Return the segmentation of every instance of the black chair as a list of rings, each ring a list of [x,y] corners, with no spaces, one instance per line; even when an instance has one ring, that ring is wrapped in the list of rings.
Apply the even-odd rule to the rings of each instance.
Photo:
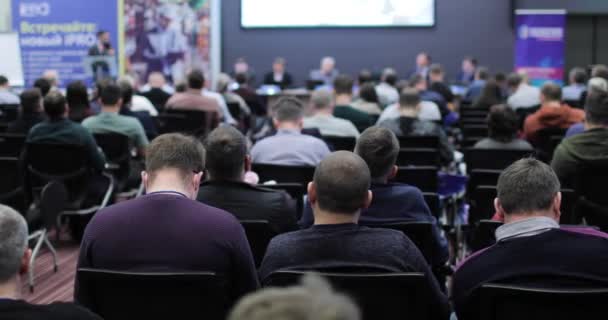
[[[94,134],[94,137],[98,146],[103,150],[106,158],[106,170],[111,172],[116,180],[117,190],[122,191],[126,184],[130,174],[131,166],[131,143],[129,137],[125,135],[113,133],[106,133],[102,134]]]
[[[580,172],[574,180],[575,189],[580,197],[576,206],[575,213],[575,218],[584,218],[588,224],[597,226],[604,231],[608,231],[608,197],[606,197],[605,186],[608,176],[608,166],[592,165],[588,165],[582,166]]]
[[[465,160],[467,167],[467,171],[470,172],[475,169],[486,169],[503,170],[514,162],[520,159],[534,155],[534,151],[532,151],[497,149],[487,149],[469,148],[464,151]]]
[[[302,215],[304,207],[304,197],[307,192],[307,186],[299,183],[279,183],[277,184],[259,185],[260,187],[267,188],[275,190],[281,190],[287,192],[296,202],[296,217],[299,221]]]
[[[464,124],[461,128],[463,136],[466,138],[469,137],[487,137],[488,135],[488,128],[487,124]]]
[[[256,266],[258,267],[260,266],[266,252],[266,250],[271,239],[277,235],[277,234],[270,226],[268,221],[264,220],[239,220],[244,229],[247,236],[254,259]]]
[[[537,131],[532,142],[535,148],[539,151],[541,159],[542,160],[548,163],[551,161],[555,148],[560,144],[564,137],[566,133],[567,129],[557,128],[545,128]]]
[[[211,272],[192,272],[188,273],[168,272],[126,272],[80,268],[77,272],[77,279],[80,290],[77,294],[78,303],[107,320],[138,319],[189,319],[196,315],[202,315],[205,319],[218,320],[224,320],[230,308],[238,297],[231,296],[229,282],[221,276]]]
[[[432,135],[426,136],[402,136],[398,137],[400,148],[426,148],[439,149],[439,140],[438,136]]]
[[[512,319],[525,320],[550,319],[554,320],[589,319],[602,319],[606,316],[605,303],[608,298],[608,288],[582,288],[556,289],[528,287],[519,285],[497,284],[489,283],[483,285],[473,293],[473,301],[469,302],[469,307],[463,320],[475,319],[492,320]]]
[[[0,104],[0,121],[3,122],[8,123],[6,122],[11,122],[17,119],[19,112],[19,105],[17,104]]]
[[[491,219],[495,212],[494,205],[494,201],[497,193],[496,186],[492,186],[480,185],[473,190],[473,194],[469,197],[470,205],[468,223],[470,225],[475,225],[477,221],[487,219]]]
[[[438,167],[432,166],[426,166],[404,167],[400,166],[394,179],[394,181],[408,184],[414,186],[418,188],[424,192],[428,192],[437,193],[439,185],[438,174]]]
[[[540,109],[541,105],[537,105],[526,108],[520,108],[516,109],[516,112],[518,116],[519,120],[519,128],[522,129],[525,122],[525,120],[528,116],[533,114]]]
[[[20,134],[16,134],[2,133],[0,136],[0,157],[18,157],[20,156],[25,145],[26,135]]]
[[[484,219],[477,222],[474,226],[472,230],[471,240],[469,244],[471,251],[475,252],[492,245],[496,243],[495,231],[504,223],[497,221]]]
[[[435,218],[439,219],[442,215],[442,207],[440,198],[438,194],[437,193],[429,192],[423,192],[424,199],[431,212]]]
[[[432,305],[428,286],[424,275],[420,273],[320,273],[321,276],[327,279],[337,291],[344,292],[353,298],[362,311],[363,319],[380,319],[387,320],[408,318],[412,320],[421,319],[429,319],[430,315],[436,306]],[[301,277],[307,272],[301,271],[278,271],[271,274],[264,282],[264,286],[284,287],[298,284]]]
[[[496,186],[500,175],[503,170],[487,169],[473,169],[469,171],[469,179],[467,185],[467,194],[472,195],[477,186],[482,185],[492,186]]]
[[[439,167],[440,163],[440,156],[439,149],[427,148],[401,148],[398,155],[397,162],[397,166],[434,166]]]
[[[353,152],[357,141],[355,137],[351,137],[329,136],[323,136],[323,139],[331,150],[336,151],[349,151]]]
[[[573,108],[582,109],[584,108],[583,104],[581,104],[581,100],[564,100],[564,103],[569,106]]]
[[[19,158],[0,157],[0,181],[0,203],[9,206],[23,214],[27,208],[27,204],[24,191],[22,175],[20,169]]]
[[[303,166],[290,166],[267,164],[261,164],[257,163],[252,165],[252,171],[256,172],[260,178],[260,182],[264,182],[273,180],[279,183],[298,183],[306,187],[313,179],[315,167]]]
[[[204,111],[184,110],[166,109],[164,113],[158,115],[157,120],[159,131],[161,134],[168,133],[177,132],[199,136],[204,136],[217,127],[218,125],[217,117],[213,113]]]
[[[227,106],[229,111],[233,118],[238,120],[242,120],[243,116],[243,114],[241,110],[240,105],[238,102],[231,102],[226,104],[228,105]]]
[[[430,264],[432,262],[433,248],[433,240],[434,242],[432,231],[433,225],[429,222],[393,222],[389,223],[366,223],[361,225],[376,228],[383,228],[395,230],[403,232],[418,248]]]

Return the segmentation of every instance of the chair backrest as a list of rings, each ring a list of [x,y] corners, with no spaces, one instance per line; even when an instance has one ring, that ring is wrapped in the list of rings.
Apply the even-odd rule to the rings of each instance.
[[[415,186],[424,192],[428,192],[437,193],[439,185],[438,174],[438,167],[432,166],[418,166],[412,167],[400,166],[394,179],[394,181],[404,183]]]
[[[23,181],[18,158],[0,157],[0,181],[0,203],[11,207],[20,212],[24,212],[26,207],[23,189]]]
[[[544,319],[560,320],[571,319],[603,319],[606,315],[605,304],[608,298],[608,289],[585,288],[559,289],[538,288],[503,284],[497,284],[489,283],[482,286],[474,293],[475,300],[468,303],[471,307],[469,319],[498,320],[505,319],[531,320]]]
[[[484,219],[477,222],[473,227],[470,245],[470,249],[474,252],[478,251],[482,249],[490,246],[496,243],[495,231],[504,224],[502,222],[486,219]]]
[[[487,124],[463,124],[461,130],[462,128],[462,133],[464,137],[487,137],[488,135],[488,128]]]
[[[488,169],[503,170],[517,160],[533,155],[533,151],[499,149],[489,149],[467,148],[464,154],[468,172],[470,172],[475,169]]]
[[[434,241],[432,232],[433,225],[429,222],[393,222],[389,223],[364,223],[365,226],[376,228],[383,228],[395,230],[403,232],[418,248],[429,263],[431,263],[433,254],[433,243]]]
[[[472,195],[476,187],[480,185],[496,186],[500,175],[502,172],[502,170],[488,169],[473,169],[469,171],[469,179],[467,185],[467,194]]]
[[[432,135],[425,136],[402,136],[398,137],[400,148],[426,148],[439,149],[439,140],[438,136]]]
[[[495,212],[494,205],[494,199],[496,198],[497,192],[496,186],[478,185],[473,191],[473,193],[470,198],[471,202],[468,221],[469,225],[473,224],[480,220],[487,219],[491,219]]]
[[[256,266],[260,266],[266,252],[266,250],[271,239],[277,235],[277,234],[271,227],[267,220],[239,220],[244,229],[253,255]]]
[[[439,166],[440,162],[440,156],[439,149],[431,148],[401,148],[398,155],[397,162],[398,166]]]
[[[200,136],[204,136],[218,126],[215,115],[213,117],[211,112],[191,110],[186,110],[166,109],[164,113],[159,115],[157,118],[160,134],[178,132]]]
[[[323,140],[327,143],[330,148],[335,151],[349,151],[353,152],[357,141],[355,137],[328,136],[322,136]]]
[[[386,320],[401,319],[415,320],[420,319],[428,319],[432,308],[437,307],[431,305],[430,293],[424,275],[420,273],[320,273],[320,275],[328,280],[337,291],[342,292],[353,298],[362,311],[363,319],[382,319]],[[298,284],[300,279],[306,272],[300,271],[278,271],[271,274],[265,281],[264,286],[274,286],[284,287]]]
[[[131,145],[130,140],[128,136],[122,134],[112,133],[106,133],[102,134],[94,134],[94,137],[98,146],[102,149],[106,157],[106,161],[119,165],[128,165],[129,161],[131,157]]]
[[[544,159],[548,162],[552,159],[554,151],[563,139],[566,133],[567,129],[559,128],[545,128],[537,131],[532,142],[535,147],[540,151]]]
[[[581,170],[574,178],[574,187],[578,195],[580,195],[580,199],[575,210],[575,214],[576,218],[585,218],[589,224],[596,225],[600,227],[604,231],[608,230],[608,197],[605,197],[604,187],[608,177],[608,165],[587,165],[581,166]]]
[[[25,145],[26,135],[20,134],[16,134],[2,133],[0,136],[0,157],[19,157]]]
[[[237,102],[228,102],[227,105],[229,111],[233,118],[237,119],[241,119],[242,115],[242,110],[241,112],[240,104]]]
[[[274,190],[281,190],[287,192],[296,202],[296,217],[298,220],[301,218],[304,206],[304,196],[307,192],[307,186],[299,183],[277,183],[279,184],[260,185],[260,187],[273,189]]]
[[[252,171],[256,172],[260,178],[260,182],[264,182],[273,180],[279,183],[299,183],[305,186],[313,180],[315,167],[303,166],[290,166],[267,164],[258,164],[252,164]]]
[[[432,214],[438,219],[441,217],[442,209],[441,202],[440,198],[438,194],[433,192],[423,192],[423,195],[424,199]]]
[[[17,104],[0,104],[0,121],[6,122],[10,122],[16,120],[18,116],[19,110],[19,105]]]
[[[211,272],[181,273],[154,273],[124,272],[81,268],[76,271],[80,289],[78,302],[106,320],[125,319],[189,319],[196,315],[209,319],[223,320],[236,297],[231,296],[228,282],[223,277]]]

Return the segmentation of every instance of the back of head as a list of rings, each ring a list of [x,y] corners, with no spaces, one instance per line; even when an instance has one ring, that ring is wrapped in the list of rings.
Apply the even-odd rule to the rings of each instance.
[[[9,85],[8,78],[6,76],[2,75],[0,75],[0,87],[8,86]]]
[[[318,276],[308,275],[303,278],[303,285],[285,288],[267,288],[257,291],[246,296],[238,302],[230,314],[228,320],[326,320],[359,320],[361,316],[357,307],[350,298],[332,291],[328,283]]]
[[[373,82],[373,76],[371,71],[366,69],[364,69],[360,71],[358,77],[358,82],[359,86],[371,82]]]
[[[218,92],[224,93],[224,92],[228,91],[228,88],[232,80],[230,76],[228,74],[224,73],[220,73],[217,78],[217,88]]]
[[[237,73],[235,76],[235,81],[240,85],[246,85],[248,82],[248,77],[246,73],[242,72],[241,73]]]
[[[338,95],[352,95],[353,87],[353,80],[351,76],[346,74],[340,74],[335,79],[333,84],[335,93]]]
[[[39,112],[41,108],[41,103],[42,97],[39,89],[35,88],[29,89],[23,91],[20,95],[21,106],[23,114],[29,114]]]
[[[100,98],[102,105],[107,106],[117,106],[122,98],[122,91],[120,86],[116,84],[109,84],[105,86],[100,95]]]
[[[33,85],[34,87],[39,89],[43,97],[45,97],[49,92],[51,88],[51,84],[47,79],[43,78],[40,78],[35,80]]]
[[[66,100],[62,93],[58,91],[52,91],[47,94],[44,98],[44,108],[45,112],[49,118],[49,119],[54,120],[61,119],[65,115],[66,109]]]
[[[246,140],[242,133],[231,126],[220,126],[211,132],[207,137],[205,141],[206,159],[206,167],[212,180],[228,180],[232,181],[241,180],[245,169],[244,164],[245,158],[247,154],[247,145]]]
[[[274,119],[279,122],[299,122],[303,117],[303,106],[302,102],[298,99],[294,97],[282,97],[273,105],[272,110]]]
[[[476,69],[476,78],[482,80],[487,80],[489,77],[489,72],[487,68],[485,67],[480,67]]]
[[[160,72],[152,72],[148,77],[148,85],[152,88],[161,88],[165,85],[166,81],[164,75]]]
[[[600,64],[601,65],[596,65],[592,68],[591,77],[599,77],[605,79],[607,82],[608,80],[608,66]]]
[[[506,76],[505,74],[501,72],[496,72],[494,76],[494,81],[495,81],[499,84],[504,84],[506,81]]]
[[[517,73],[510,73],[507,77],[507,86],[513,89],[517,88],[523,81],[523,79],[521,75]]]
[[[365,130],[358,139],[355,149],[355,153],[363,159],[369,168],[372,179],[385,179],[391,171],[396,162],[400,150],[399,142],[393,132],[385,128],[374,126]]]
[[[533,214],[551,208],[555,196],[560,190],[560,183],[555,173],[550,166],[532,158],[525,158],[517,161],[503,171],[500,175],[497,186],[497,196],[503,209],[507,215],[518,214]]]
[[[320,209],[328,212],[340,214],[356,214],[359,210],[365,206],[371,181],[371,176],[369,168],[363,159],[354,153],[345,151],[338,151],[326,157],[316,168],[313,181],[316,188],[317,202]]]
[[[199,70],[192,70],[187,76],[188,88],[197,90],[201,90],[204,87],[205,79],[203,72]]]
[[[375,103],[379,104],[379,99],[373,83],[369,82],[364,84],[360,87],[359,93],[359,97],[365,101],[368,102]]]
[[[488,80],[484,86],[482,90],[481,94],[477,102],[491,105],[498,104],[502,98],[502,94],[501,89],[497,82],[493,80]]]
[[[561,101],[562,97],[562,91],[560,86],[554,83],[550,82],[548,82],[543,85],[541,89],[541,94],[544,98],[545,103],[546,102],[557,102]]]
[[[333,95],[329,90],[325,89],[321,89],[314,91],[311,96],[311,103],[314,108],[318,110],[325,110],[331,108],[333,104]]]
[[[570,71],[569,76],[570,81],[577,84],[585,84],[587,80],[587,74],[584,68],[576,67]]]
[[[8,206],[0,205],[0,285],[9,281],[19,273],[22,258],[28,246],[28,228],[25,219],[17,212]]]
[[[59,79],[59,75],[58,71],[53,69],[49,69],[44,71],[42,77],[49,81],[51,87],[56,86],[58,86]]]
[[[507,143],[513,140],[516,136],[519,126],[519,118],[515,111],[506,105],[496,105],[491,107],[487,118],[489,137],[500,142]]]
[[[432,64],[429,69],[429,71],[430,75],[435,76],[443,76],[444,71],[443,70],[442,66],[439,64]]]
[[[585,121],[589,124],[595,125],[608,126],[608,92],[600,90],[595,90],[590,92],[587,98],[585,105],[585,115],[586,113]]]
[[[406,88],[400,92],[399,103],[400,108],[406,108],[410,109],[415,108],[421,103],[421,100],[420,95],[418,90],[414,88]]]
[[[422,90],[426,90],[427,80],[422,76],[418,74],[414,74],[409,80],[409,86],[413,88],[419,88]]]
[[[396,71],[394,69],[390,68],[387,68],[383,70],[382,75],[382,80],[386,83],[392,86],[395,86],[398,80],[398,76]]]
[[[127,105],[127,106],[131,104],[133,95],[134,95],[134,89],[132,85],[129,81],[122,80],[118,80],[117,84],[120,90],[122,102],[123,105]]]
[[[195,173],[203,172],[205,165],[205,151],[201,143],[196,138],[176,133],[162,135],[154,139],[146,149],[145,166],[146,172],[150,175],[150,179],[154,180],[155,175],[161,171],[167,169],[178,170],[185,181]]]
[[[76,81],[69,83],[66,89],[66,98],[69,108],[85,107],[89,107],[89,98],[88,94],[87,87],[84,82],[80,81]]]
[[[589,92],[596,91],[608,91],[608,81],[602,78],[598,77],[594,77],[589,80],[588,85],[588,90]]]

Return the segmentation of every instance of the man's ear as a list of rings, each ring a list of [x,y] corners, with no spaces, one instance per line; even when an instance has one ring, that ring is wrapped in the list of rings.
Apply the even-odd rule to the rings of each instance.
[[[246,155],[244,161],[244,171],[247,172],[251,171],[252,162],[251,157],[250,155]]]
[[[555,216],[556,221],[559,223],[561,215],[561,206],[562,196],[561,192],[558,192],[553,199],[552,210]]]
[[[368,190],[367,196],[362,209],[366,209],[370,206],[373,199],[373,194],[371,190]]]
[[[317,192],[315,184],[313,182],[309,182],[307,187],[308,197],[308,201],[310,202],[311,206],[314,206],[317,201],[317,196],[316,192]]]
[[[398,172],[398,166],[394,165],[390,170],[388,175],[387,177],[389,181],[395,178]]]
[[[148,190],[149,176],[146,171],[141,171],[141,175],[142,183],[144,187],[144,190]]]
[[[505,213],[504,209],[501,204],[499,199],[495,197],[494,202],[494,206],[496,214],[497,214],[501,221],[504,221]]]
[[[275,118],[273,118],[273,124],[275,129],[278,128],[279,124],[279,121]]]
[[[29,265],[32,254],[32,250],[28,248],[24,253],[21,259],[19,271],[19,275],[24,275],[28,273],[30,266],[31,265]]]

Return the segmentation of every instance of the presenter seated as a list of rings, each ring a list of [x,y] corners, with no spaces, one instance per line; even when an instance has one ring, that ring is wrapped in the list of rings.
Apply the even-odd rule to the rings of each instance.
[[[322,81],[324,85],[328,86],[332,85],[335,79],[339,74],[339,71],[335,67],[336,62],[334,58],[328,56],[321,59],[320,69],[311,71],[309,76],[310,80],[318,81]]]
[[[276,85],[283,89],[290,87],[293,82],[292,75],[285,71],[286,63],[284,58],[279,57],[274,60],[272,67],[272,71],[266,74],[264,78],[264,84],[269,85]]]

